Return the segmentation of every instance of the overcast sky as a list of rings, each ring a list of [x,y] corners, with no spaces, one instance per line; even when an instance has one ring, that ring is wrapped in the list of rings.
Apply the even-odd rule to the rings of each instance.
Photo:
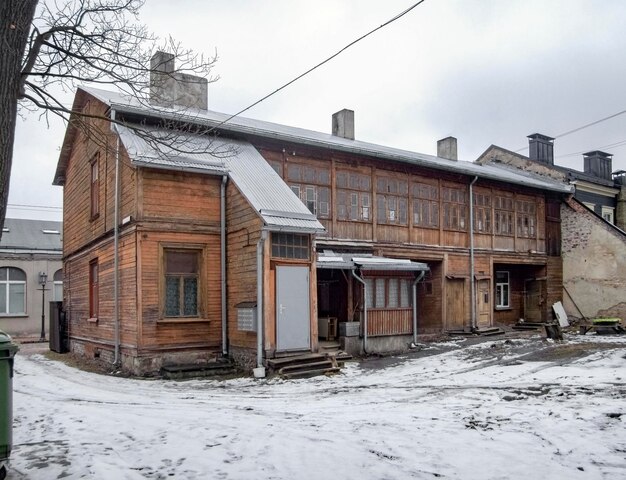
[[[626,109],[626,3],[622,0],[583,1],[569,0],[427,0],[405,16],[357,44],[327,64],[244,114],[249,117],[330,133],[331,114],[345,107],[355,110],[356,139],[435,155],[437,139],[452,135],[459,139],[459,159],[473,161],[492,143],[514,151],[527,146],[526,136],[534,132],[555,136]],[[291,0],[178,0],[147,0],[140,19],[159,37],[170,36],[200,53],[220,55],[214,73],[221,79],[209,86],[209,109],[227,113],[239,111],[416,2],[412,1],[338,0],[295,1]],[[48,125],[34,114],[18,122],[9,204],[61,207],[63,189],[51,185],[65,128],[61,123]],[[598,149],[613,153],[613,170],[626,169],[626,113],[597,125],[555,140],[555,163],[583,170],[582,152]],[[61,219],[61,210],[20,210],[10,206],[7,217]]]

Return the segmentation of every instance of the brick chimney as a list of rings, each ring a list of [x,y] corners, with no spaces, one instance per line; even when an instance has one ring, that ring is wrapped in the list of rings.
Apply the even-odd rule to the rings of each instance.
[[[452,160],[458,160],[457,149],[457,138],[450,136],[443,139],[437,141],[437,156],[441,158]]]
[[[529,140],[529,157],[531,160],[550,165],[554,165],[553,142],[554,138],[537,133],[527,136]]]
[[[592,151],[583,154],[584,162],[584,173],[593,176],[608,180],[612,180],[612,154],[600,151]]]
[[[352,140],[355,140],[355,129],[354,110],[344,109],[338,112],[337,112],[332,115],[332,135]]]
[[[158,106],[192,108],[207,110],[208,106],[208,79],[175,71],[175,55],[164,52],[158,51],[151,57],[150,74],[150,103]]]

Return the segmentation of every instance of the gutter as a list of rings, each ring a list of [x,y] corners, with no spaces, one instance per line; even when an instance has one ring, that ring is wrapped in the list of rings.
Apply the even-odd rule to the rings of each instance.
[[[221,256],[220,260],[221,266],[221,297],[222,343],[222,352],[224,356],[228,356],[228,347],[227,300],[226,296],[227,292],[226,273],[226,225],[225,208],[226,198],[225,193],[228,176],[224,175],[222,179],[220,191],[220,206],[221,210],[220,217]]]
[[[118,280],[119,274],[119,183],[120,179],[119,172],[119,163],[120,137],[115,124],[112,122],[112,129],[116,134],[115,164],[114,215],[114,308],[114,313],[113,317],[114,325],[114,358],[112,364],[117,367],[121,364],[120,349],[120,332],[119,309],[119,284]],[[111,110],[111,117],[115,120],[115,110]]]
[[[413,313],[412,311],[413,319],[413,346],[417,346],[417,284],[422,280],[425,275],[426,271],[421,271],[414,281],[412,285],[412,295]]]
[[[477,330],[476,321],[476,305],[475,290],[474,267],[474,230],[473,226],[474,222],[473,187],[474,183],[479,179],[476,175],[469,185],[469,210],[470,214],[469,223],[470,251],[470,274],[471,320],[470,328],[471,332],[475,332]]]
[[[367,330],[368,326],[367,317],[367,295],[366,284],[363,278],[358,276],[355,270],[351,270],[352,276],[363,285],[363,314],[364,312],[363,321],[363,349],[365,354],[368,354],[367,347]]]

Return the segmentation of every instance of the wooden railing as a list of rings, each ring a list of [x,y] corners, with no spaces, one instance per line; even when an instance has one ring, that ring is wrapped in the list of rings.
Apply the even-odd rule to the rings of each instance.
[[[378,336],[399,335],[412,334],[413,330],[412,325],[412,308],[406,309],[380,310],[368,310],[367,314],[368,318],[368,336]]]

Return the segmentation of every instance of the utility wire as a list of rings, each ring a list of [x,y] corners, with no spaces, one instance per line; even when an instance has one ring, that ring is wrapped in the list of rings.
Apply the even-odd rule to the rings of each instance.
[[[554,139],[562,138],[563,137],[587,128],[598,124],[626,113],[626,109],[621,111],[613,114],[595,121],[582,126],[578,127],[555,136]],[[519,152],[524,150],[528,147],[526,146],[514,151],[515,153],[519,153]],[[599,148],[604,148],[603,146]],[[571,153],[567,155],[572,155]]]
[[[16,204],[8,203],[7,206],[9,208],[22,209],[45,210],[62,210],[63,208],[64,207],[56,206],[48,206],[38,205],[20,204]]]
[[[205,133],[210,133],[224,124],[274,95],[287,87],[330,61],[357,43],[381,29],[401,18],[421,4],[426,0],[420,0],[392,18],[384,23],[363,35],[349,43],[332,55],[309,69],[255,102],[224,120],[213,127]]]
[[[577,152],[555,156],[555,158],[561,158],[580,155],[585,153],[591,150],[602,150],[606,148],[618,148],[626,145],[626,140],[622,140],[620,141],[605,145],[599,147]]]

